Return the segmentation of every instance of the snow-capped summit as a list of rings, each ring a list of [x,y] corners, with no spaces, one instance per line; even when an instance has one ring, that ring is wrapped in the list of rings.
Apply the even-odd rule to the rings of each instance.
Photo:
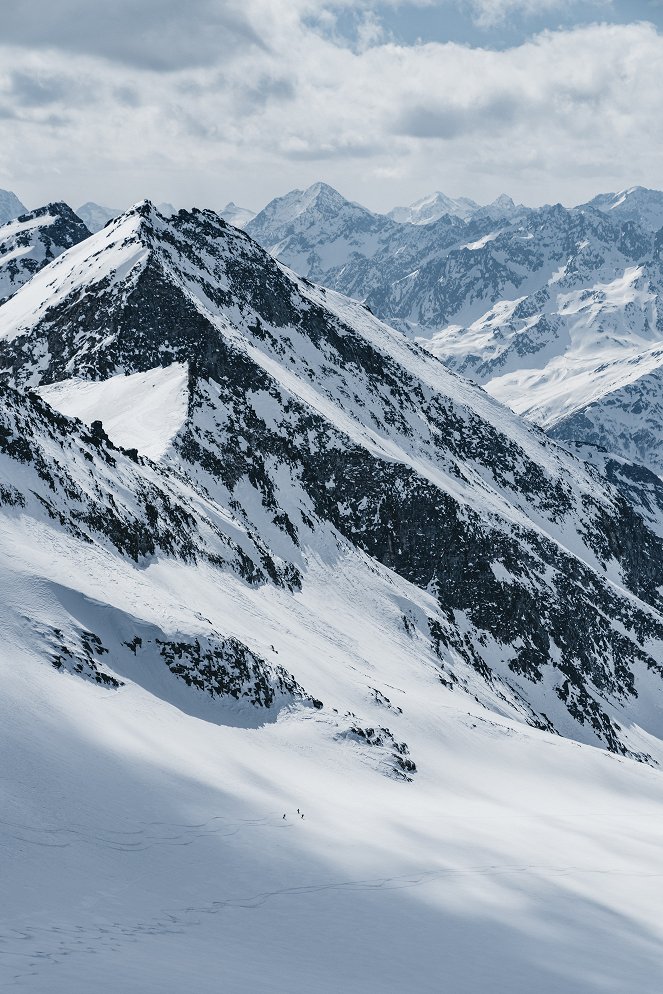
[[[371,213],[347,200],[337,191],[326,183],[316,182],[305,190],[293,190],[283,196],[274,199],[253,218],[245,227],[263,244],[271,238],[274,244],[283,240],[284,231],[294,233],[303,229],[315,228],[323,224],[336,224],[341,214],[346,217],[349,211],[353,216],[367,215]],[[319,232],[324,236],[324,229]]]
[[[231,201],[219,212],[219,216],[228,223],[236,227],[241,229],[245,228],[247,223],[255,217],[256,212],[249,209],[238,206]]]
[[[635,186],[616,193],[601,194],[582,206],[596,209],[610,214],[619,220],[633,221],[651,231],[657,231],[663,227],[663,192],[645,188],[641,186]]]
[[[479,220],[490,219],[497,222],[511,222],[524,217],[532,210],[521,204],[516,204],[511,197],[505,194],[502,194],[493,201],[487,205],[478,208],[473,212],[472,216],[474,220]]]
[[[102,206],[93,202],[87,202],[76,209],[76,213],[83,221],[88,229],[92,232],[96,232],[102,229],[109,221],[118,216],[122,212],[118,209],[113,209]]]
[[[76,213],[64,202],[49,204],[22,215],[0,226],[0,301],[10,296],[37,272],[65,250],[89,236],[90,232]]]
[[[12,191],[0,190],[0,225],[5,223],[27,212],[27,209]]]
[[[386,216],[400,223],[427,224],[432,222],[447,214],[466,220],[479,209],[479,205],[471,199],[464,197],[453,199],[438,191],[418,200],[406,207],[395,207]]]
[[[303,191],[296,190],[273,200],[245,225],[245,230],[270,252],[301,275],[332,285],[334,281],[328,277],[332,270],[345,266],[350,258],[371,256],[389,233],[400,226],[384,216],[376,214],[357,204],[349,201],[327,184],[318,182]]]
[[[108,208],[93,202],[88,202],[77,209],[76,213],[84,222],[87,228],[92,232],[96,232],[100,230],[111,220],[119,216],[123,212],[118,208]],[[176,208],[171,204],[167,202],[163,202],[158,205],[159,211],[165,216],[170,216],[176,212]]]

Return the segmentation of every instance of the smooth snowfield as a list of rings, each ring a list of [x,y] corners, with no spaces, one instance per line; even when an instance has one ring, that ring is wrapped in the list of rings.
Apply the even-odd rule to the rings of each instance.
[[[160,459],[186,418],[188,398],[187,381],[188,372],[186,364],[176,363],[170,366],[124,376],[120,375],[101,382],[87,381],[77,378],[59,382],[38,388],[37,392],[53,407],[66,415],[76,417],[88,424],[95,420],[101,420],[107,434],[116,445],[132,448],[153,459]]]
[[[439,683],[435,669],[397,623],[401,595],[392,576],[341,555],[331,590],[327,564],[311,562],[301,594],[251,587],[215,573],[164,560],[141,570],[102,550],[85,548],[35,522],[14,522],[0,530],[2,588],[0,728],[4,765],[0,826],[3,866],[0,983],[4,989],[54,994],[132,990],[219,992],[423,992],[532,994],[659,993],[663,958],[660,891],[663,874],[663,778],[658,771],[499,717]],[[230,727],[186,714],[131,680],[116,692],[55,671],[27,643],[41,621],[69,617],[78,603],[78,617],[106,635],[113,625],[112,607],[176,632],[208,619],[266,652],[272,647],[309,690],[325,699],[323,712],[296,707],[261,728]],[[339,739],[335,708],[387,726],[408,743],[419,770],[411,784],[385,777],[368,750]],[[368,685],[389,696],[391,709],[370,701]],[[143,681],[138,656],[134,678]]]

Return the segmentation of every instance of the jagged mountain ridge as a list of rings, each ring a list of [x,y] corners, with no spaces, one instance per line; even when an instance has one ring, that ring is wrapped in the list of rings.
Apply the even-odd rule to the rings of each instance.
[[[475,211],[480,209],[476,202],[467,197],[451,198],[439,191],[423,197],[406,207],[394,207],[386,216],[401,223],[424,224],[437,220],[445,214],[451,214],[465,220],[469,218]]]
[[[240,231],[227,226],[212,212],[181,212],[170,221],[144,203],[54,262],[0,309],[2,367],[14,383],[33,386],[77,376],[98,379],[184,362],[189,364],[189,413],[161,464],[187,477],[304,578],[314,556],[340,543],[350,557],[368,555],[410,586],[412,603],[427,589],[438,606],[409,622],[457,687],[480,685],[483,698],[541,725],[639,754],[657,731],[655,722],[644,737],[632,727],[641,713],[636,689],[661,667],[654,646],[663,633],[659,611],[663,555],[659,540],[609,484],[473,387],[446,371],[437,360],[379,322],[361,306],[292,276]]]
[[[468,223],[451,216],[425,225],[403,223],[396,229],[385,226],[384,219],[347,202],[337,193],[318,184],[303,193],[297,191],[274,202],[246,229],[274,254],[298,272],[364,301],[376,315],[418,340],[453,369],[473,378],[511,408],[565,440],[577,438],[597,443],[661,472],[659,414],[661,402],[656,371],[663,333],[657,303],[661,290],[660,236],[657,227],[663,195],[640,188],[602,196],[578,208],[567,209],[558,204],[533,210],[517,208],[512,201],[502,203],[499,216],[481,208]]]
[[[87,238],[91,233],[78,216],[63,202],[46,205],[30,212],[24,213],[0,227],[0,301],[9,297],[42,268],[68,248]]]
[[[659,231],[663,226],[663,192],[645,188],[640,186],[636,186],[616,193],[601,194],[582,206],[600,210],[622,221],[633,221],[653,232]]]

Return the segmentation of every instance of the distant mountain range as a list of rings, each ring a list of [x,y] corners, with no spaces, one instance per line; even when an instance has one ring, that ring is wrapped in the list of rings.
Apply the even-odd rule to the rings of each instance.
[[[660,254],[663,241],[663,193],[636,187],[617,194],[605,194],[576,209],[555,205],[534,209],[518,207],[506,197],[463,218],[451,212],[423,223],[398,222],[349,202],[323,183],[276,199],[246,225],[246,230],[279,259],[306,277],[364,301],[376,315],[426,346],[453,369],[473,378],[506,404],[560,438],[590,441],[663,472],[663,436],[658,429],[662,399],[658,383],[663,334],[659,303],[663,282]],[[425,210],[426,201],[412,207]]]
[[[663,320],[658,302],[662,291],[663,193],[638,187],[599,196],[575,209],[555,205],[532,209],[502,197],[484,208],[465,198],[453,200],[440,192],[383,216],[352,202],[322,182],[302,191],[296,190],[271,202],[257,214],[230,203],[219,214],[226,222],[243,228],[275,257],[306,278],[364,302],[377,316],[428,348],[449,367],[473,379],[500,400],[559,439],[586,441],[663,473],[663,436],[659,429],[663,400],[660,384],[663,353]],[[20,228],[0,229],[0,294],[6,298],[50,259],[107,222],[115,212],[88,203],[77,212],[88,222],[78,227],[68,208],[57,204],[57,230],[48,234],[41,218],[50,217],[46,208],[25,214]],[[10,193],[0,201],[17,209],[23,205]],[[171,205],[161,205],[163,215],[173,214]],[[70,213],[63,227],[62,211]]]

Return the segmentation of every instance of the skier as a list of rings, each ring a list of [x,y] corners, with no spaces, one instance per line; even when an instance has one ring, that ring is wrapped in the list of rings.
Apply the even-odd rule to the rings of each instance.
[[[286,820],[286,815],[284,812],[283,816],[283,820]]]

